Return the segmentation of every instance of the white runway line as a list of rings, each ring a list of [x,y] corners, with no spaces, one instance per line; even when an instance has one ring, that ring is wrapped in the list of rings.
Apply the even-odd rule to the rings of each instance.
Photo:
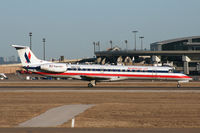
[[[19,90],[0,90],[0,94],[2,92],[68,92],[83,93],[105,93],[114,92],[118,93],[116,92],[121,93],[125,92],[132,93],[142,93],[140,92],[145,93],[167,93],[165,92],[170,93],[176,93],[174,92],[181,93],[200,93],[200,90],[23,90],[17,89]]]
[[[80,105],[66,105],[54,108],[49,110],[42,114],[27,121],[20,124],[19,125],[18,127],[55,127],[64,123],[70,120],[79,114],[83,112],[89,108],[90,108],[95,105],[87,104],[89,105],[78,104]]]

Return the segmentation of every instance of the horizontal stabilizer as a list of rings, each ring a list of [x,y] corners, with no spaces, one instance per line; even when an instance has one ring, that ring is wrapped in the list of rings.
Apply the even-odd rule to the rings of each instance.
[[[29,47],[27,46],[23,46],[17,45],[13,45],[11,46],[17,49],[15,50],[22,49],[27,49]]]

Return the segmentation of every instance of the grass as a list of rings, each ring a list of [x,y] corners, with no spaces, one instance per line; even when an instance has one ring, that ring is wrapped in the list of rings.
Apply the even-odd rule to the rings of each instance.
[[[113,128],[113,127],[146,128],[200,128],[200,95],[197,93],[67,93],[59,92],[55,93],[47,92],[36,92],[32,93],[22,92],[2,92],[0,95],[0,127],[11,127],[16,126],[20,123],[30,119],[44,112],[53,107],[70,104],[95,104],[97,105],[89,109],[76,117],[75,127],[108,127]],[[59,126],[60,127],[70,127],[70,121]]]

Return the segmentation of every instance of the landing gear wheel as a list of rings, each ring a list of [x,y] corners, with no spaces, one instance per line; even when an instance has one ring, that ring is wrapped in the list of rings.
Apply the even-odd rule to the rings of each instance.
[[[177,88],[180,88],[182,86],[179,84],[177,84]]]
[[[95,86],[96,85],[96,81],[95,80],[91,80],[89,84],[88,82],[88,87],[91,88]]]
[[[88,87],[91,88],[94,86],[90,83],[88,83]]]

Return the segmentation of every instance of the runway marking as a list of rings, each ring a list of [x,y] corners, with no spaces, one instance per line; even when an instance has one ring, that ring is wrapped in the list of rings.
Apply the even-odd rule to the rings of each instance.
[[[90,108],[95,105],[90,104],[86,105],[80,104],[76,104],[78,105],[66,105],[54,108],[49,110],[42,114],[27,121],[20,124],[19,125],[18,127],[55,127],[64,123],[70,120],[79,114],[83,112],[89,108]]]
[[[127,93],[200,93],[200,90],[22,90],[18,89],[20,90],[0,90],[0,92],[68,92],[83,93],[110,93],[108,92],[115,93],[113,92],[120,93],[124,93],[122,92]]]

